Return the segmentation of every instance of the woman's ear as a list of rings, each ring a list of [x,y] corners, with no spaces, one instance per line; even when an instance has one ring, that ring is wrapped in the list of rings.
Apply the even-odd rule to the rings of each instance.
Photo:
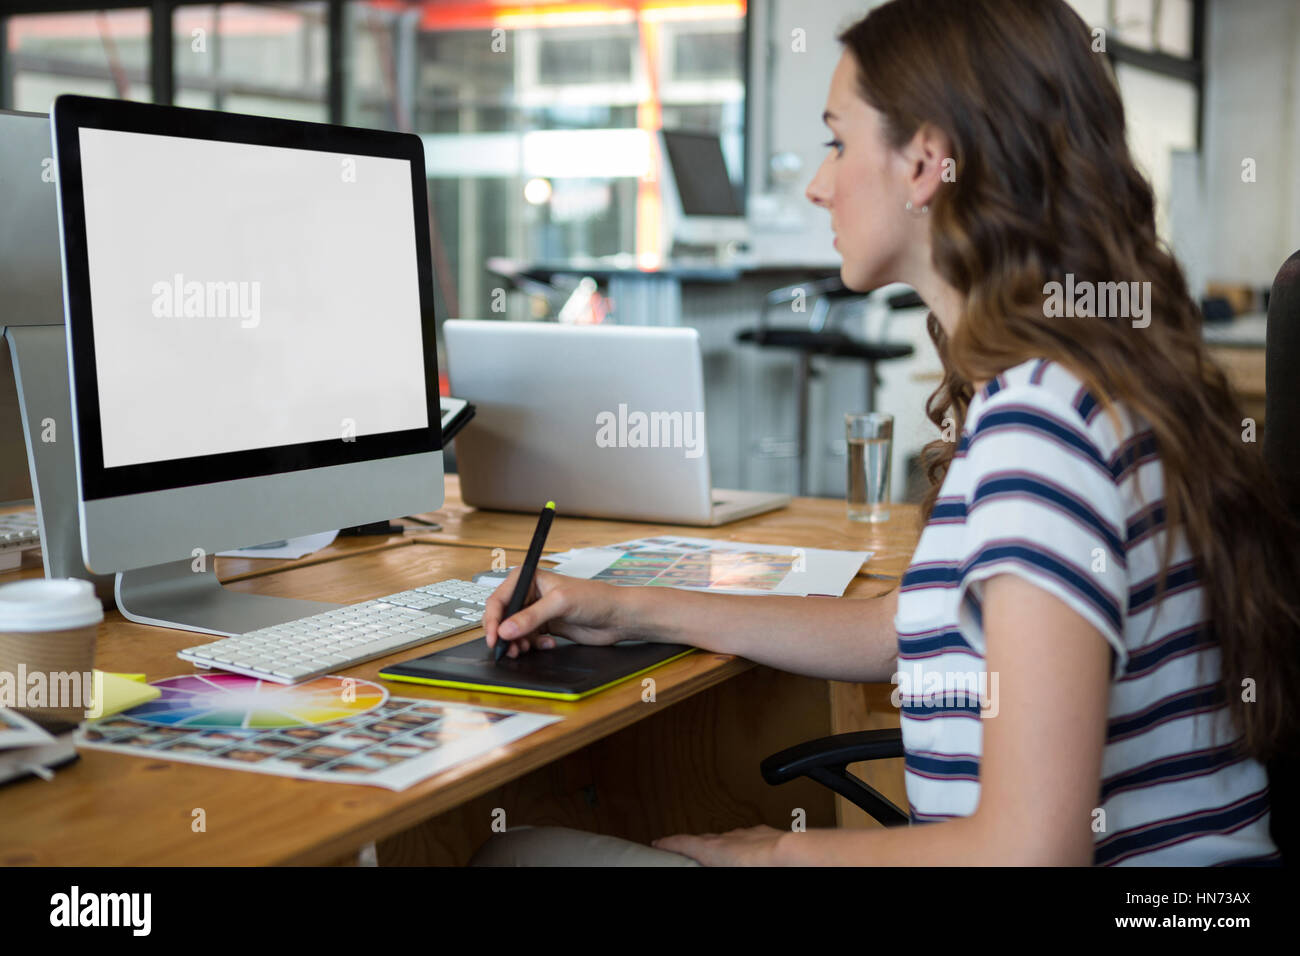
[[[955,169],[950,140],[944,131],[931,123],[922,123],[904,149],[904,156],[907,163],[907,183],[908,196],[914,207],[921,208],[930,204],[944,182],[954,182]]]

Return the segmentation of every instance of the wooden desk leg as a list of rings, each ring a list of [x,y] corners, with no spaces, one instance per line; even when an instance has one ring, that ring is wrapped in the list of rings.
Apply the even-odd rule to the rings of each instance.
[[[835,825],[834,794],[805,779],[774,788],[764,783],[757,767],[764,757],[787,746],[832,732],[827,682],[757,667],[675,705],[644,704],[661,712],[464,805],[379,844],[380,865],[462,865],[492,833],[493,812],[504,811],[507,827],[522,824],[563,826],[610,834],[645,843],[660,836],[681,832],[716,832],[763,823],[780,828],[789,827],[798,812],[809,828]]]
[[[830,695],[833,733],[838,733],[899,727],[899,713],[889,700],[895,684],[858,684],[833,681],[830,685]],[[904,782],[903,759],[870,761],[851,765],[848,770],[905,810],[908,805]],[[855,805],[842,797],[835,796],[837,825],[852,828],[873,828],[881,825]]]

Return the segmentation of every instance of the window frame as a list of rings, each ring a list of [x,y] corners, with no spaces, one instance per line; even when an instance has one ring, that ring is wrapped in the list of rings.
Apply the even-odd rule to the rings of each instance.
[[[8,19],[13,16],[68,13],[89,13],[112,10],[146,10],[150,16],[149,71],[153,104],[174,105],[176,86],[173,50],[174,37],[173,14],[180,7],[221,5],[221,0],[155,0],[148,2],[125,0],[103,0],[90,4],[82,0],[16,0],[0,12],[0,108],[11,109],[13,92],[7,53]],[[346,79],[345,32],[345,0],[321,0],[325,3],[327,58],[326,98],[327,122],[343,126]]]
[[[1120,63],[1168,77],[1192,83],[1196,97],[1196,113],[1195,144],[1198,151],[1202,148],[1204,124],[1206,0],[1191,0],[1192,21],[1191,56],[1186,58],[1156,50],[1147,50],[1124,42],[1113,35],[1111,27],[1107,26],[1106,55],[1112,66]],[[1114,0],[1110,0],[1107,6],[1108,21],[1114,23]]]

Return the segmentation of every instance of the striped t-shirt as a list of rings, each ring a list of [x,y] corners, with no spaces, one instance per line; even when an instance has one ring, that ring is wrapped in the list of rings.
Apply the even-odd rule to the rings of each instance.
[[[1173,555],[1165,596],[1158,606],[1153,597],[1166,538],[1162,468],[1151,431],[1120,406],[1121,434],[1090,392],[1064,367],[1040,358],[1006,370],[973,397],[950,469],[901,585],[896,622],[899,638],[898,685],[908,801],[914,824],[972,815],[978,804],[982,736],[981,709],[997,706],[995,675],[986,675],[981,605],[985,580],[999,573],[1017,574],[1062,600],[1097,628],[1112,647],[1112,664],[1107,732],[1094,828],[1096,864],[1195,865],[1276,861],[1279,855],[1270,835],[1267,773],[1257,761],[1241,756],[1219,685],[1219,648],[1207,635],[1202,588],[1182,534]],[[1051,633],[1042,634],[1042,652],[1051,653]]]

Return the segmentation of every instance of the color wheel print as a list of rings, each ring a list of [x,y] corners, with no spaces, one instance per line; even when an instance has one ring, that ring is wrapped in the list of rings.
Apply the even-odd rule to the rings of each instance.
[[[216,674],[179,676],[152,682],[162,692],[161,696],[127,711],[122,715],[144,722],[189,729],[259,729],[316,725],[361,715],[383,704],[389,695],[383,687],[368,681],[336,677],[321,677],[298,685],[283,685],[241,675]]]

